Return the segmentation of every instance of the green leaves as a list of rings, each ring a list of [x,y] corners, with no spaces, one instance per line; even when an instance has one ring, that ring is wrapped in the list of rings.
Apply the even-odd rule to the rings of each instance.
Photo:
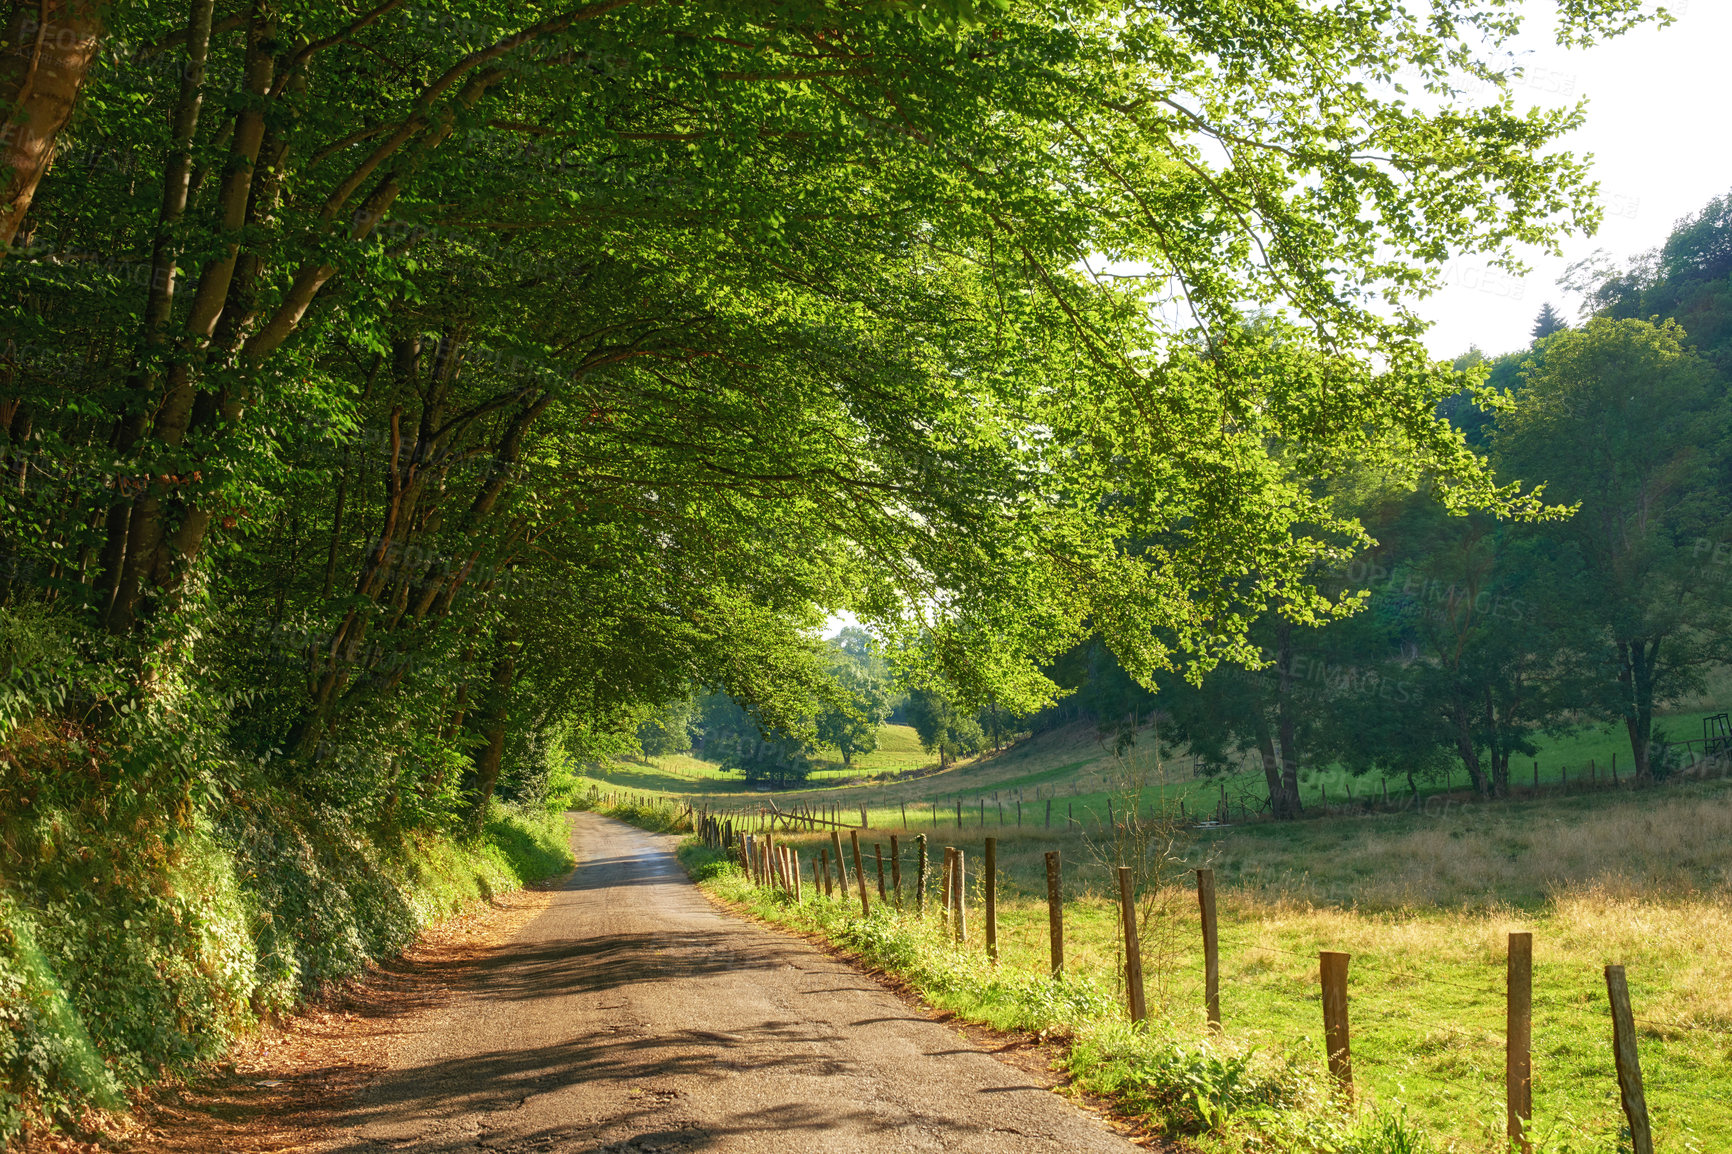
[[[1453,0],[1425,18],[1376,0],[1329,4],[927,2],[514,6],[488,0],[357,13],[322,2],[214,32],[184,215],[162,214],[180,90],[182,7],[150,2],[116,14],[115,36],[161,50],[109,54],[68,143],[86,163],[57,168],[38,193],[29,247],[0,268],[27,347],[18,360],[15,453],[38,456],[4,523],[15,554],[53,575],[26,594],[124,637],[137,655],[131,692],[208,680],[245,687],[233,738],[327,798],[432,821],[492,777],[455,770],[464,760],[532,763],[556,729],[596,741],[694,682],[725,687],[775,722],[802,729],[824,681],[805,635],[830,609],[853,608],[927,681],[970,703],[1034,709],[1055,694],[1039,665],[1097,631],[1136,677],[1256,658],[1247,630],[1273,604],[1296,622],[1328,621],[1352,606],[1315,588],[1315,574],[1363,544],[1364,529],[1318,494],[1361,470],[1409,487],[1426,477],[1451,507],[1537,516],[1532,496],[1499,484],[1436,408],[1463,383],[1425,356],[1409,306],[1448,256],[1553,239],[1594,212],[1580,164],[1552,148],[1576,112],[1413,107],[1387,84],[1481,79],[1514,20],[1499,0]],[[1621,26],[1628,4],[1567,5],[1573,28]]]

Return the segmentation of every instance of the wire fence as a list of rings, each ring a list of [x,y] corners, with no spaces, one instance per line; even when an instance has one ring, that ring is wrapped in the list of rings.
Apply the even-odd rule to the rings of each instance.
[[[739,867],[755,884],[810,900],[843,901],[869,917],[874,905],[892,903],[899,910],[925,909],[948,925],[962,923],[971,900],[975,924],[955,938],[959,948],[978,949],[984,941],[997,962],[1002,940],[995,918],[999,877],[974,875],[972,884],[953,889],[950,860],[932,861],[924,834],[904,827],[894,834],[880,830],[877,841],[864,840],[868,814],[825,805],[786,810],[774,805],[715,810],[663,795],[636,801],[665,811],[672,827],[688,829]],[[1441,1036],[1455,1038],[1471,1057],[1467,1067],[1482,1077],[1462,1081],[1452,1096],[1479,1109],[1496,1093],[1487,1081],[1502,1057],[1507,1130],[1513,1142],[1526,1149],[1533,1116],[1534,995],[1531,934],[1510,934],[1504,989],[1431,973],[1415,965],[1382,965],[1362,955],[1351,958],[1351,971],[1360,978],[1351,999],[1374,1039],[1389,1047],[1389,1036],[1408,1032],[1420,1047]],[[1345,1094],[1353,1094],[1351,1058],[1355,1033],[1349,1028],[1349,954],[1322,949],[1310,953],[1259,938],[1229,946],[1247,958],[1262,952],[1317,966],[1316,994],[1301,997],[1246,974],[1233,974],[1244,999],[1287,999],[1286,1021],[1314,1020],[1290,1041],[1309,1039],[1315,1024],[1323,1027],[1325,1061]],[[1680,1035],[1732,1030],[1655,1015],[1633,1015],[1623,966],[1607,966],[1604,996],[1575,981],[1559,1000],[1555,981],[1545,990],[1552,1004],[1573,1003],[1577,1011],[1591,1002],[1613,1019],[1611,1065],[1635,1154],[1653,1149],[1637,1137],[1651,1132],[1637,1051],[1636,1025]],[[1218,976],[1199,982],[1193,951],[1156,944],[1154,982],[1167,1004],[1218,1007],[1222,1000]],[[1126,888],[1119,910],[1126,929],[1114,962],[1116,985],[1132,1017],[1146,1017],[1142,955],[1147,947],[1147,927],[1137,927],[1137,897]],[[1446,989],[1453,998],[1447,1016],[1415,1010],[1391,995],[1390,985]],[[781,838],[791,833],[828,833],[832,839],[805,862]],[[1215,926],[1212,871],[1198,870],[1198,896],[1205,924]],[[1579,1046],[1579,1027],[1564,1029],[1542,1020],[1540,1029],[1559,1049]],[[1220,936],[1212,929],[1204,931],[1203,971],[1220,974]],[[1062,968],[1063,933],[1051,941],[1053,973]],[[1017,944],[1025,965],[1039,948],[1029,934]],[[1053,927],[1065,923],[1061,893],[1048,918]],[[1478,1013],[1501,1015],[1502,1028],[1469,1020]],[[1210,1026],[1258,1032],[1259,1025],[1224,1026],[1216,1017]],[[1383,987],[1362,980],[1367,974],[1383,980]]]

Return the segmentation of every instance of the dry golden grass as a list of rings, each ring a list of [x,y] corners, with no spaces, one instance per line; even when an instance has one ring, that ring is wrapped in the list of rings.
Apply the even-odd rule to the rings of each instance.
[[[1732,893],[1732,791],[1719,781],[1648,794],[1600,794],[1582,798],[1479,806],[1455,804],[1436,816],[1409,814],[1248,829],[1221,837],[1194,852],[1212,859],[1224,881],[1270,900],[1287,897],[1314,903],[1376,909],[1532,906],[1560,894],[1585,891],[1682,898]]]

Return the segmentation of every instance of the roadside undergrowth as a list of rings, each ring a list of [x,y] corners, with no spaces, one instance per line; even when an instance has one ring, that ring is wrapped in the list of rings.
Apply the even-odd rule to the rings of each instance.
[[[478,837],[370,828],[283,790],[259,791],[246,806],[119,826],[76,805],[37,804],[0,822],[0,1148],[41,1128],[97,1128],[104,1113],[126,1109],[130,1092],[220,1057],[234,1040],[263,1020],[409,946],[423,929],[467,905],[570,867],[565,818],[542,809],[494,807]]]
[[[1001,1031],[1030,1033],[1059,1044],[1064,1055],[1059,1064],[1078,1090],[1110,1101],[1116,1112],[1152,1132],[1196,1151],[1289,1151],[1310,1154],[1420,1154],[1447,1149],[1433,1144],[1395,1110],[1344,1111],[1298,1055],[1266,1055],[1224,1040],[1189,1039],[1169,1023],[1157,1021],[1134,1027],[1122,1018],[1117,991],[1090,975],[1051,976],[984,966],[980,955],[953,946],[933,910],[924,919],[876,901],[870,917],[860,918],[856,902],[806,895],[803,901],[753,885],[734,864],[690,838],[679,847],[679,858],[696,882],[716,897],[768,922],[816,936],[856,956],[862,964],[897,978],[932,1007]]]

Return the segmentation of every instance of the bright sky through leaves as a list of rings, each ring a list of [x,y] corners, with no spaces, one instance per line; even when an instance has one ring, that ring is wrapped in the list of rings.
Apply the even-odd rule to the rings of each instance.
[[[1487,267],[1477,257],[1456,261],[1447,271],[1448,286],[1418,310],[1435,324],[1426,341],[1434,355],[1450,359],[1475,344],[1494,355],[1526,346],[1535,315],[1548,299],[1573,321],[1581,302],[1555,284],[1568,266],[1603,249],[1618,263],[1663,242],[1675,221],[1732,189],[1732,155],[1724,146],[1726,53],[1732,45],[1732,4],[1722,0],[1683,0],[1666,6],[1678,19],[1668,28],[1644,27],[1586,50],[1564,50],[1551,42],[1551,4],[1529,0],[1530,29],[1522,38],[1528,74],[1515,89],[1517,107],[1566,105],[1585,95],[1589,100],[1587,123],[1566,142],[1576,153],[1593,153],[1606,216],[1597,236],[1570,238],[1560,259],[1529,250],[1524,256],[1531,270],[1520,279]]]

